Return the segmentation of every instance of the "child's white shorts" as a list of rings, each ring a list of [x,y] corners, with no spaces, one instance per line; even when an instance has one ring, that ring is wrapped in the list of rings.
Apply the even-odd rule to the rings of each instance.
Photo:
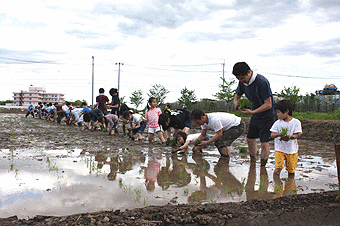
[[[150,128],[149,126],[148,133],[149,133],[153,134],[159,132],[157,131],[162,131],[161,128],[162,127]]]

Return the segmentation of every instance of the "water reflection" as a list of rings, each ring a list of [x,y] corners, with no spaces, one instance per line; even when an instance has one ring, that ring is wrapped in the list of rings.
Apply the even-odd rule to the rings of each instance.
[[[204,153],[203,155],[181,154],[172,155],[159,148],[143,148],[138,153],[127,150],[119,150],[114,153],[106,150],[92,154],[82,150],[24,150],[20,151],[0,150],[0,180],[7,183],[0,183],[0,217],[7,217],[13,215],[24,217],[38,215],[60,215],[103,210],[134,208],[149,205],[164,205],[175,199],[177,203],[184,203],[244,201],[254,199],[268,199],[298,193],[306,193],[323,190],[337,189],[337,182],[335,161],[323,161],[323,158],[311,155],[299,155],[299,164],[294,178],[288,178],[286,173],[282,172],[283,179],[273,177],[274,164],[270,162],[267,168],[252,164],[234,149],[230,159]]]
[[[253,163],[251,163],[249,169],[248,177],[247,182],[245,188],[247,200],[258,199],[269,199],[273,198],[273,193],[268,191],[269,184],[269,180],[267,171],[266,167],[261,166],[260,169],[260,178],[259,187],[256,191],[255,189],[256,177],[256,165]]]

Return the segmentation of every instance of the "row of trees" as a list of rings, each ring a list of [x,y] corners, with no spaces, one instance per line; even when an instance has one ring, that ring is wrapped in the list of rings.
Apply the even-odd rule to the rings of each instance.
[[[236,85],[237,83],[235,79],[231,79],[228,81],[221,77],[222,84],[219,84],[219,89],[217,93],[213,95],[219,101],[207,100],[198,101],[195,90],[189,90],[186,86],[180,91],[181,95],[176,102],[174,107],[179,108],[186,108],[190,110],[197,107],[207,110],[212,110],[225,109],[230,111],[233,107],[232,103],[235,93]],[[301,112],[310,111],[324,112],[329,111],[333,111],[339,108],[340,100],[329,96],[320,97],[312,93],[308,93],[303,96],[299,94],[300,88],[295,86],[291,87],[286,87],[275,95],[280,99],[290,99],[296,110]],[[159,106],[163,106],[165,104],[165,100],[170,91],[160,84],[154,84],[148,91],[147,96],[156,98]],[[145,101],[142,90],[136,90],[131,93],[129,101],[137,110]],[[121,97],[121,103],[125,103],[127,102],[124,97]],[[74,102],[74,105],[79,105],[83,101],[79,101]]]

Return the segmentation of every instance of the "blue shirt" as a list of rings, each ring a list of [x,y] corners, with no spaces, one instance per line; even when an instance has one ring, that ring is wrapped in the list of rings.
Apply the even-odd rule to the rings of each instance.
[[[90,112],[90,108],[86,106],[87,107],[84,107],[82,111],[84,114]]]
[[[269,109],[263,112],[257,113],[252,115],[252,118],[257,119],[262,119],[268,117],[275,117],[276,114],[273,107],[274,105],[274,100],[272,94],[272,93],[269,82],[263,75],[257,74],[256,78],[255,79],[251,84],[247,86],[241,82],[239,82],[236,92],[237,95],[242,96],[244,93],[248,99],[252,102],[253,102],[253,106],[252,110],[256,109],[263,105],[265,100],[271,97],[272,101],[272,107]]]

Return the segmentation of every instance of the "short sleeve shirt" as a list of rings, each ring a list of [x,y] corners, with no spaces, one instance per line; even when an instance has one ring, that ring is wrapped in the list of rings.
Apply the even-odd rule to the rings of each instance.
[[[283,120],[278,120],[275,122],[270,130],[272,132],[280,133],[284,127],[288,129],[288,131],[287,135],[290,136],[294,134],[295,133],[302,133],[302,130],[301,123],[298,119],[292,118],[292,120],[288,122],[286,122]],[[291,139],[287,141],[282,141],[281,142],[280,137],[278,137],[274,139],[274,145],[275,151],[284,152],[282,153],[290,154],[294,154],[298,152],[298,144],[297,139]]]
[[[130,121],[135,125],[138,123],[136,122],[140,122],[144,120],[143,116],[139,114],[133,114],[133,119]]]
[[[203,129],[207,129],[209,128],[215,131],[216,132],[222,129],[222,131],[226,131],[232,127],[237,126],[240,124],[241,120],[241,118],[233,114],[221,112],[218,112],[214,113],[208,113],[207,115],[208,119],[208,123],[203,124],[201,127]]]
[[[272,97],[272,106],[274,106],[274,101],[272,95],[272,93],[269,82],[263,75],[257,74],[255,80],[249,85],[245,85],[244,83],[240,82],[239,83],[235,93],[241,97],[244,93],[248,99],[252,102],[253,102],[253,110],[258,108],[265,103],[263,102],[270,97]],[[273,107],[265,111],[255,114],[252,115],[252,118],[256,119],[260,119],[268,117],[273,117],[275,116],[275,112],[273,108]]]
[[[105,112],[107,108],[106,105],[107,101],[108,103],[109,101],[108,97],[102,94],[100,94],[100,95],[96,97],[96,102],[98,102],[98,109],[99,109],[103,112]]]
[[[146,113],[145,117],[148,121],[148,124],[149,128],[157,128],[161,126],[158,123],[159,115],[162,113],[160,109],[159,108],[155,108],[153,109],[149,109]]]

